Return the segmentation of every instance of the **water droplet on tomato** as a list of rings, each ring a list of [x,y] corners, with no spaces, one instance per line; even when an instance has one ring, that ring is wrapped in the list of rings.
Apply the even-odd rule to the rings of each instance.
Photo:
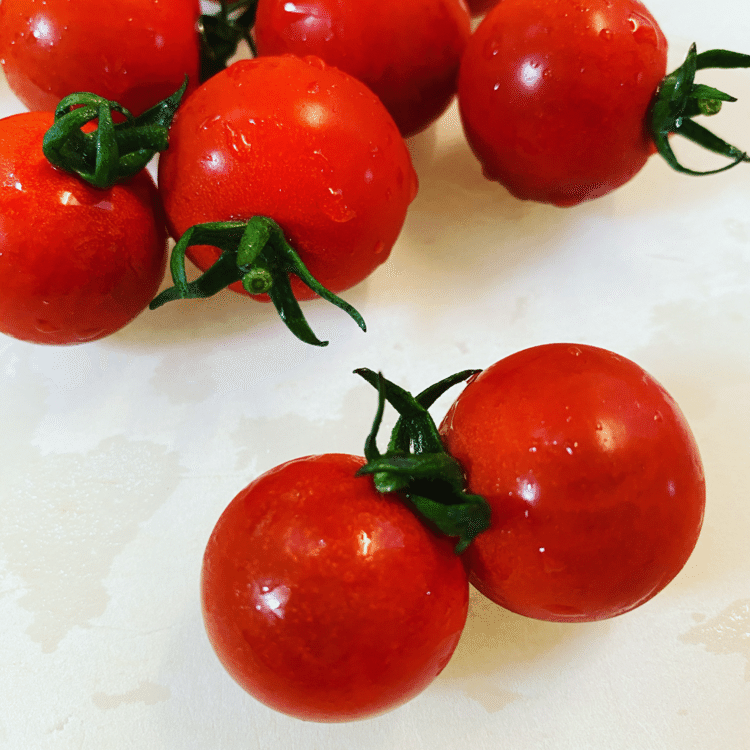
[[[378,255],[382,254],[386,247],[385,241],[379,240],[375,244],[373,251],[373,255]]]
[[[654,421],[659,422],[663,422],[663,416],[661,412],[657,410],[654,415]]]
[[[642,44],[649,44],[653,46],[658,46],[658,40],[656,32],[648,19],[637,13],[632,13],[628,19],[632,32],[637,43]]]
[[[308,83],[307,92],[310,94],[317,94],[320,90],[320,86],[319,82],[315,81],[314,81],[309,84]]]
[[[599,33],[600,38],[606,41],[610,41],[613,37],[613,32],[607,28],[602,28]]]
[[[582,354],[582,350],[579,347],[575,346],[571,346],[569,347],[568,348],[568,353],[574,356],[579,356]]]
[[[35,328],[39,331],[43,333],[56,333],[61,330],[59,326],[49,321],[41,319],[35,320]]]
[[[287,25],[285,34],[291,41],[306,41],[309,33],[315,37],[321,38],[325,41],[329,41],[333,37],[332,22],[331,18],[326,10],[313,3],[294,3],[286,2],[283,9],[288,13],[296,15],[298,18]]]
[[[345,202],[343,196],[343,191],[340,189],[329,188],[321,204],[321,209],[328,218],[337,223],[342,223],[350,221],[356,216],[356,212],[351,209]]]
[[[92,341],[101,337],[105,334],[105,329],[100,327],[94,327],[90,328],[87,328],[80,331],[77,336],[77,341],[82,342]]]
[[[500,42],[496,39],[493,38],[488,40],[483,47],[483,54],[486,59],[491,59],[499,53],[500,49]]]
[[[221,115],[214,115],[203,120],[199,125],[199,130],[208,130],[212,126],[217,123],[221,120]]]
[[[244,131],[235,129],[233,125],[225,121],[221,121],[221,125],[224,135],[225,141],[228,147],[237,154],[241,154],[251,148],[251,143],[248,139]]]

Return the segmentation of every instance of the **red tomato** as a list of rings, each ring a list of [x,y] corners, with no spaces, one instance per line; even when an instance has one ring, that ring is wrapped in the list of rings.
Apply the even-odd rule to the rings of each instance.
[[[11,90],[31,110],[54,110],[59,100],[71,93],[81,91],[92,92],[119,103],[136,115],[175,92],[189,74],[192,86],[198,82],[200,45],[196,25],[200,12],[199,0],[114,0],[104,5],[98,0],[2,0],[0,7],[0,58]]]
[[[118,330],[145,309],[156,292],[166,269],[167,235],[155,185],[146,171],[107,190],[96,189],[74,176],[52,167],[41,152],[42,137],[53,122],[53,113],[24,113],[0,120],[0,173],[4,178],[0,188],[0,332],[30,342],[50,344],[71,344],[95,340]]]
[[[460,112],[466,136],[487,177],[504,185],[515,197],[566,206],[601,196],[633,178],[655,150],[647,125],[649,107],[666,70],[667,41],[655,20],[639,0],[503,0],[486,15],[468,44],[459,75],[458,94]]]
[[[303,2],[287,2],[283,0],[258,0],[255,37],[258,54],[265,55],[292,53],[300,56],[314,55],[358,78],[376,93],[393,117],[404,136],[410,136],[424,129],[444,112],[455,95],[459,63],[470,34],[470,19],[464,0],[405,0],[385,4],[380,0],[359,0],[352,2],[337,0],[307,0]]]
[[[468,605],[468,582],[461,560],[453,552],[453,542],[428,530],[396,495],[377,493],[371,478],[354,476],[365,459],[338,453],[295,459],[264,474],[238,494],[219,519],[205,550],[201,584],[203,613],[209,639],[226,670],[246,691],[270,707],[302,719],[329,722],[362,719],[394,708],[420,693],[444,668],[455,649],[466,620]]]
[[[492,527],[476,538],[464,554],[472,583],[490,599],[517,613],[540,619],[567,622],[598,620],[621,614],[641,605],[665,587],[682,568],[695,546],[701,526],[705,500],[704,474],[696,443],[678,406],[660,384],[633,362],[602,349],[583,345],[553,344],[528,349],[501,360],[470,382],[449,411],[439,428],[447,449],[465,468],[469,491],[484,496],[492,508]]]
[[[377,98],[361,82],[313,57],[302,59],[290,55],[239,61],[207,81],[182,104],[171,127],[169,148],[160,155],[158,180],[171,231],[176,239],[191,226],[203,222],[247,219],[255,215],[269,216],[280,225],[313,276],[332,292],[340,292],[361,281],[386,260],[400,232],[408,206],[417,191],[417,179],[405,144],[394,122]],[[219,256],[217,248],[200,246],[188,249],[188,257],[204,271]],[[314,293],[292,276],[292,287],[298,299],[314,299]],[[239,282],[231,288],[244,292]]]

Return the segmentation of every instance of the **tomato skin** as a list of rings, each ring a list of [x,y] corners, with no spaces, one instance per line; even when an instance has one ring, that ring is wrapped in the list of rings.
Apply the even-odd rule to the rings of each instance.
[[[380,0],[359,0],[355,3],[327,0],[292,4],[281,0],[259,0],[254,30],[258,53],[264,55],[295,54],[300,56],[315,55],[361,80],[376,93],[393,117],[405,137],[422,131],[445,111],[455,95],[459,63],[470,34],[470,17],[463,0],[404,0],[384,5]]]
[[[73,92],[88,91],[118,102],[137,115],[174,93],[183,83],[185,75],[189,75],[191,88],[198,83],[200,48],[196,25],[200,12],[199,0],[113,0],[104,7],[96,0],[4,0],[0,6],[0,56],[9,87],[30,110],[54,110],[59,100]]]
[[[76,177],[52,167],[42,154],[42,137],[53,122],[53,113],[23,113],[0,120],[0,227],[0,331],[23,341],[46,344],[75,344],[101,338],[123,327],[145,309],[156,293],[165,272],[167,253],[167,233],[156,187],[146,171],[107,190],[96,189]]]
[[[566,622],[599,620],[625,613],[653,597],[678,574],[695,546],[702,523],[705,500],[705,481],[698,449],[687,422],[669,393],[635,363],[602,349],[584,345],[552,344],[517,352],[490,367],[469,384],[454,403],[439,428],[447,450],[464,466],[469,490],[484,496],[493,508],[492,527],[477,537],[464,554],[472,583],[485,595],[508,610],[539,619]]]
[[[171,127],[169,148],[160,155],[158,181],[172,234],[176,239],[192,225],[209,221],[242,220],[259,214],[277,221],[311,273],[328,289],[338,293],[363,280],[386,260],[401,230],[409,204],[417,192],[417,178],[406,146],[393,120],[376,97],[361,82],[313,57],[302,59],[289,55],[240,61],[208,80],[182,104]],[[217,249],[199,245],[188,250],[189,258],[204,271],[220,255]],[[292,276],[292,287],[297,299],[312,299],[316,295]],[[240,283],[230,287],[243,293]]]
[[[295,459],[266,472],[241,491],[223,512],[210,537],[204,556],[201,583],[203,614],[208,636],[225,669],[246,691],[270,707],[305,720],[335,722],[362,719],[394,708],[420,693],[444,668],[457,645],[468,611],[468,581],[460,558],[453,551],[452,542],[429,531],[397,496],[377,493],[370,477],[355,477],[365,459],[341,454],[328,454]]]
[[[502,184],[517,198],[568,206],[603,195],[627,182],[642,168],[655,149],[647,128],[647,112],[666,70],[667,42],[655,20],[639,0],[593,0],[584,4],[574,0],[503,0],[485,16],[468,44],[459,75],[458,96],[460,113],[466,136],[487,177]]]
[[[478,16],[483,14],[499,2],[499,0],[467,0],[468,7],[472,16]]]

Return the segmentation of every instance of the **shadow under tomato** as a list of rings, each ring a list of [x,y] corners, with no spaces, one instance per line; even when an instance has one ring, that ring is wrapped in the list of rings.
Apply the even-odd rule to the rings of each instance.
[[[494,288],[520,268],[532,265],[546,256],[553,255],[557,246],[567,241],[581,215],[593,210],[588,204],[567,209],[531,202],[517,200],[498,184],[485,178],[477,161],[464,141],[457,138],[430,154],[427,148],[415,162],[420,184],[419,193],[409,209],[394,262],[412,266],[411,272],[426,277],[437,289],[470,277],[472,285],[482,288]]]
[[[289,350],[318,349],[298,340],[285,326],[271,302],[261,302],[229,290],[223,290],[213,296],[203,299],[178,300],[170,302],[155,310],[146,309],[130,324],[105,340],[114,347],[161,352],[166,348],[194,346],[204,348],[207,342],[218,347],[242,339],[244,343],[256,341],[261,346],[275,346],[279,340],[284,348]],[[362,333],[355,323],[342,311],[321,299],[300,302],[302,311],[315,334],[322,340],[332,340],[348,329],[355,335]],[[355,287],[340,294],[342,298],[360,310],[367,304],[367,279]],[[168,273],[162,284],[161,290],[172,285]]]
[[[460,642],[451,660],[441,676],[464,691],[466,695],[481,704],[491,714],[524,696],[507,686],[523,685],[526,681],[536,684],[540,673],[558,674],[562,665],[574,661],[585,649],[588,653],[592,643],[608,633],[611,626],[608,622],[582,623],[563,623],[542,621],[518,615],[498,606],[472,588],[468,620]]]

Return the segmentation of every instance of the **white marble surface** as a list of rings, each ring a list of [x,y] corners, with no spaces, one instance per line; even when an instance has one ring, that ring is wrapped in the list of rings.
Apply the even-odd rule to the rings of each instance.
[[[123,331],[103,341],[71,348],[42,348],[0,337],[0,747],[15,750],[266,750],[451,750],[455,748],[533,750],[746,750],[750,745],[750,415],[750,165],[703,180],[679,176],[654,158],[634,181],[608,197],[568,210],[517,202],[482,176],[461,135],[454,106],[436,126],[410,143],[422,186],[389,262],[346,296],[365,315],[370,331],[364,335],[342,313],[316,301],[305,306],[311,323],[332,344],[322,351],[296,342],[269,309],[226,292],[210,300],[178,303],[144,314]],[[348,725],[315,725],[288,719],[254,702],[223,672],[204,635],[198,602],[198,576],[203,546],[223,507],[254,476],[286,459],[322,451],[360,452],[375,405],[373,390],[350,372],[357,366],[370,367],[415,390],[463,367],[483,367],[520,348],[561,340],[601,345],[636,360],[667,387],[683,408],[703,452],[708,488],[706,523],[696,550],[680,576],[650,603],[618,619],[587,625],[544,624],[507,613],[476,596],[457,652],[445,671],[419,699],[381,718]],[[655,0],[648,5],[671,41],[670,69],[680,63],[690,43],[749,52],[747,2]],[[750,71],[715,73],[710,80],[742,98],[721,115],[721,133],[750,149]],[[4,86],[0,91],[0,115],[22,109]]]

